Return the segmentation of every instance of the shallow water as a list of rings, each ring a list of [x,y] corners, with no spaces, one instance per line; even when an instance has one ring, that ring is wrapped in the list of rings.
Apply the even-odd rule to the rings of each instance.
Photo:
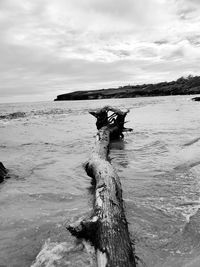
[[[135,243],[136,253],[140,259],[137,265],[152,267],[191,267],[200,266],[200,168],[200,103],[191,101],[191,96],[161,97],[63,102],[51,102],[7,104],[0,104],[0,127],[1,135],[0,148],[0,159],[9,170],[11,178],[0,185],[0,266],[18,267],[67,266],[95,266],[81,244],[74,246],[74,239],[65,229],[66,223],[70,220],[88,213],[92,207],[89,189],[90,185],[90,179],[84,172],[83,165],[90,155],[96,131],[94,118],[88,114],[88,109],[99,107],[109,104],[121,108],[129,108],[130,112],[127,117],[127,127],[132,127],[135,131],[125,135],[124,141],[112,143],[110,158],[120,177],[122,184],[127,217],[131,235]]]

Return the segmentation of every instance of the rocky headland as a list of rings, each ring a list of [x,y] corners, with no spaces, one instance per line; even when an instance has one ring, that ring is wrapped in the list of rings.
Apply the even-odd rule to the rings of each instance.
[[[200,97],[195,97],[191,99],[194,101],[200,101]]]
[[[200,94],[200,76],[191,76],[191,75],[185,78],[183,76],[175,81],[167,82],[162,82],[154,84],[130,85],[122,86],[117,88],[101,89],[97,90],[77,91],[60,95],[53,101],[76,100],[88,100],[95,99],[118,98],[130,98],[139,97],[156,96],[179,95],[185,95]]]

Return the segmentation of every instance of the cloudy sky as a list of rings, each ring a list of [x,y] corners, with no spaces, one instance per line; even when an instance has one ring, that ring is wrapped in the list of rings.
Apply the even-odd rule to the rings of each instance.
[[[79,90],[106,88],[128,84],[136,84],[177,79],[178,77],[190,74],[195,75],[200,75],[199,65],[200,59],[200,0],[194,0],[0,0],[0,102],[51,100],[55,98],[57,94]]]

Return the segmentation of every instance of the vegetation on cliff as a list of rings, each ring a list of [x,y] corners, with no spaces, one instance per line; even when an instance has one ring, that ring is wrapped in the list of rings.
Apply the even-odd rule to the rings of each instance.
[[[96,90],[82,91],[77,91],[60,95],[58,95],[55,101],[72,100],[83,100],[94,99],[117,98],[131,98],[135,97],[156,96],[175,95],[179,95],[200,94],[200,76],[193,76],[189,75],[188,77],[181,77],[175,81],[167,82],[162,82],[155,84],[131,85],[122,86],[118,88],[113,88]]]

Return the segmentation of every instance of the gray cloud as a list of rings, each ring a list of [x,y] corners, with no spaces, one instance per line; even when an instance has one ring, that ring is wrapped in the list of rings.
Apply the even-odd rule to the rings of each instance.
[[[83,1],[73,0],[34,0],[0,0],[0,7],[0,81],[0,95],[3,101],[12,96],[12,100],[28,99],[30,94],[33,100],[39,98],[43,100],[52,98],[54,94],[75,90],[80,90],[103,88],[131,83],[152,82],[177,78],[185,73],[198,74],[198,61],[200,57],[199,46],[200,42],[199,33],[200,19],[198,15],[200,10],[200,2],[193,0],[143,0],[139,1],[133,0],[115,0],[107,1],[87,0]]]
[[[186,38],[191,44],[191,45],[198,46],[200,46],[200,34],[195,35],[189,36]]]
[[[158,40],[154,42],[156,45],[161,45],[170,43],[166,40],[164,39],[160,40]]]

